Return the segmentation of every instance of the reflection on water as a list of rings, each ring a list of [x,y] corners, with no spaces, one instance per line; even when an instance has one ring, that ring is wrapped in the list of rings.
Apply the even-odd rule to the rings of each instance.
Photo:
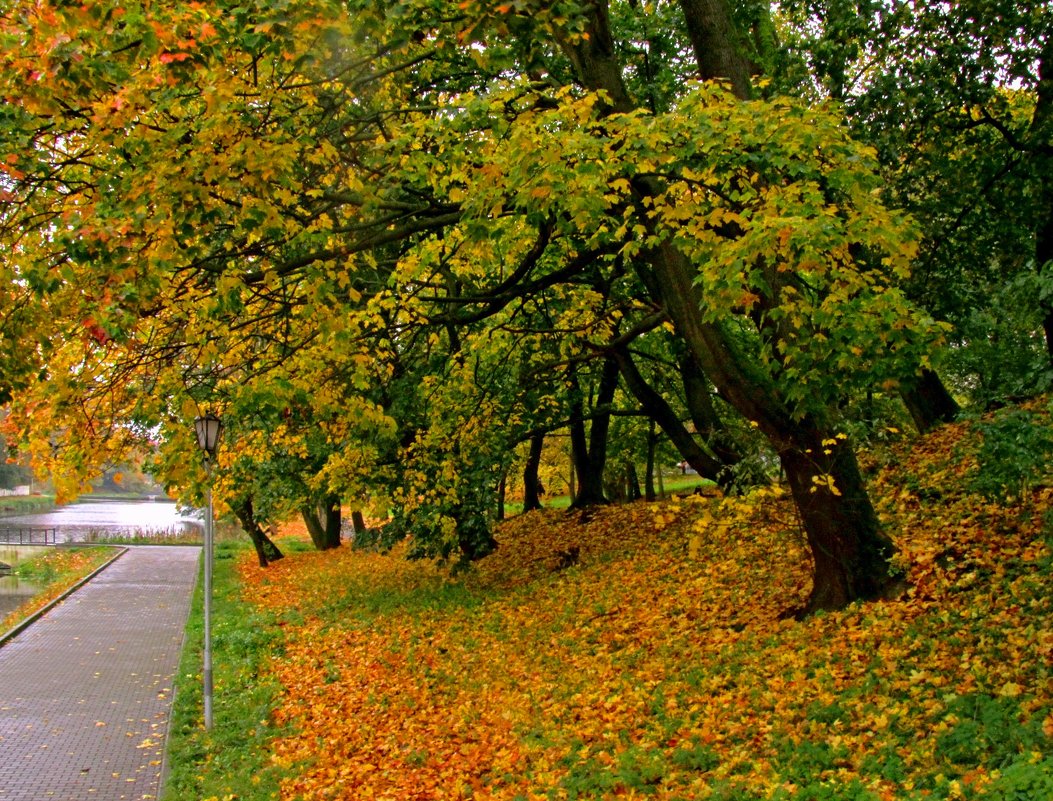
[[[0,619],[5,617],[37,592],[38,588],[33,584],[22,581],[15,575],[0,575]],[[16,568],[20,561],[25,560],[44,549],[40,547],[25,546],[16,548],[6,547],[0,547],[0,563]]]
[[[15,576],[2,576],[0,580],[0,621],[35,594],[38,588],[34,585],[20,580]]]
[[[57,541],[62,542],[86,540],[91,534],[128,536],[166,534],[179,535],[192,533],[201,529],[203,524],[201,516],[179,510],[174,502],[160,501],[102,501],[82,500],[49,512],[0,518],[0,539],[4,530],[30,529],[57,529]]]
[[[168,535],[175,536],[193,534],[201,530],[203,523],[202,517],[179,510],[175,503],[162,501],[99,501],[83,500],[49,512],[0,518],[0,563],[16,567],[18,563],[43,550],[42,546],[13,546],[3,544],[13,538],[17,542],[21,531],[48,529],[54,533],[48,536],[58,542],[73,542],[108,536],[124,537]],[[12,575],[0,575],[0,620],[39,591],[37,587]],[[33,541],[41,541],[39,534]]]

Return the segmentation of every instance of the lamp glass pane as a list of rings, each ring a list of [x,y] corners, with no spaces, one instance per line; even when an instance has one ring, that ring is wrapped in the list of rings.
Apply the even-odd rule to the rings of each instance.
[[[195,419],[195,430],[199,446],[210,455],[214,453],[218,442],[221,425],[221,421],[212,414]]]

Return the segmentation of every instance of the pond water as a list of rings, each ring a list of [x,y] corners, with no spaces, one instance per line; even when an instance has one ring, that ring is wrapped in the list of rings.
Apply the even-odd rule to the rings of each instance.
[[[33,584],[19,580],[17,576],[6,574],[6,569],[0,576],[0,619],[4,618],[11,612],[35,594],[38,588]],[[15,568],[21,560],[27,559],[43,550],[43,548],[30,546],[18,547],[9,547],[0,545],[0,564]]]
[[[168,501],[141,501],[82,500],[44,513],[0,517],[0,565],[16,567],[19,562],[42,550],[41,546],[9,546],[10,541],[18,542],[22,535],[26,541],[43,542],[42,530],[48,530],[48,541],[60,543],[86,541],[95,537],[116,536],[124,537],[147,536],[177,536],[202,532],[203,514],[179,509],[175,503]],[[0,566],[0,620],[37,592],[38,588],[19,579]]]
[[[93,535],[112,535],[129,537],[139,535],[177,535],[193,533],[202,530],[203,520],[201,513],[181,509],[172,501],[141,501],[81,500],[75,503],[60,507],[48,512],[0,518],[0,540],[5,539],[5,533],[25,529],[54,529],[57,542],[85,541]]]

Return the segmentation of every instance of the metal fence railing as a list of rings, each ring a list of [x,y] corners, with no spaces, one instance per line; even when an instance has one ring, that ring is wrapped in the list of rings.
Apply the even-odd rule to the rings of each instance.
[[[50,545],[57,544],[58,529],[54,528],[0,527],[0,543],[5,544],[30,545]]]

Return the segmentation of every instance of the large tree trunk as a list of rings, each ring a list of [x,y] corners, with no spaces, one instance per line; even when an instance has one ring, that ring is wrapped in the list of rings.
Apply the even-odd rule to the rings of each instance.
[[[252,542],[257,555],[259,566],[266,567],[272,562],[282,559],[284,556],[280,550],[264,531],[255,517],[254,508],[251,497],[247,496],[231,504],[231,508],[246,533]]]
[[[301,507],[301,514],[310,535],[313,543],[318,550],[327,550],[340,546],[341,523],[341,513],[339,499],[334,496],[326,496],[324,502],[317,506],[308,504]]]
[[[593,404],[594,412],[587,437],[583,420],[583,404],[576,377],[571,380],[577,396],[578,417],[570,426],[573,459],[577,475],[577,494],[571,506],[576,509],[607,503],[603,486],[603,476],[606,463],[610,417],[609,410],[617,387],[619,371],[617,361],[608,355],[604,360],[596,396]]]
[[[892,581],[888,561],[894,546],[883,533],[862,483],[850,446],[843,441],[824,455],[824,442],[836,441],[836,434],[813,417],[795,418],[774,387],[743,358],[718,324],[702,320],[698,291],[693,282],[696,268],[667,238],[641,253],[640,278],[653,291],[699,365],[721,394],[743,416],[756,423],[775,448],[790,479],[790,484],[814,557],[813,587],[807,610],[834,608],[854,600],[877,597]],[[560,42],[576,67],[580,79],[589,89],[606,92],[611,112],[632,112],[635,106],[625,87],[609,27],[606,2],[597,0],[584,38]],[[710,3],[695,21],[717,33],[732,24],[726,8]],[[663,191],[659,179],[641,175],[632,181],[641,210]],[[642,211],[638,218],[648,226],[648,215]],[[710,57],[705,53],[697,53],[701,62]],[[700,64],[701,73],[707,74],[706,64]]]
[[[1033,174],[1038,177],[1041,202],[1036,227],[1035,258],[1037,270],[1049,281],[1053,282],[1053,156],[1049,155],[1053,144],[1053,35],[1047,37],[1041,56],[1039,68],[1038,98],[1032,118],[1030,134],[1035,155]],[[1050,365],[1053,366],[1053,294],[1047,294],[1040,302],[1045,336]]]
[[[539,471],[544,441],[544,436],[541,432],[531,436],[529,451],[523,474],[524,492],[523,513],[543,508],[541,500],[541,488],[539,478]]]
[[[790,482],[791,492],[799,511],[814,558],[813,587],[807,610],[839,608],[853,600],[876,598],[892,580],[888,561],[895,551],[891,541],[881,532],[877,518],[864,487],[850,445],[810,415],[796,420],[773,388],[744,368],[718,325],[702,322],[697,292],[692,282],[693,268],[684,256],[669,243],[661,244],[647,255],[663,289],[662,301],[676,327],[692,349],[706,373],[729,403],[748,419],[755,422],[774,447]],[[837,458],[823,453],[831,449]]]
[[[744,99],[750,96],[750,65],[742,53],[738,36],[731,19],[730,8],[726,0],[679,0],[699,69],[699,76],[704,80],[721,80],[727,82],[736,97]]]
[[[868,496],[851,446],[837,439],[835,444],[820,430],[802,430],[797,439],[811,439],[810,453],[801,449],[800,442],[782,451],[779,455],[803,524],[813,560],[813,589],[805,611],[840,608],[857,599],[871,599],[881,596],[890,584],[889,561],[894,552],[894,545],[880,530],[879,523]]]
[[[920,433],[927,433],[941,424],[954,421],[960,412],[960,408],[938,376],[933,370],[927,368],[922,370],[917,379],[912,383],[903,387],[901,391],[902,399]]]
[[[655,476],[655,458],[658,439],[656,429],[656,422],[652,419],[649,423],[646,452],[645,487],[645,500],[649,502],[655,501],[657,497],[654,480]]]

